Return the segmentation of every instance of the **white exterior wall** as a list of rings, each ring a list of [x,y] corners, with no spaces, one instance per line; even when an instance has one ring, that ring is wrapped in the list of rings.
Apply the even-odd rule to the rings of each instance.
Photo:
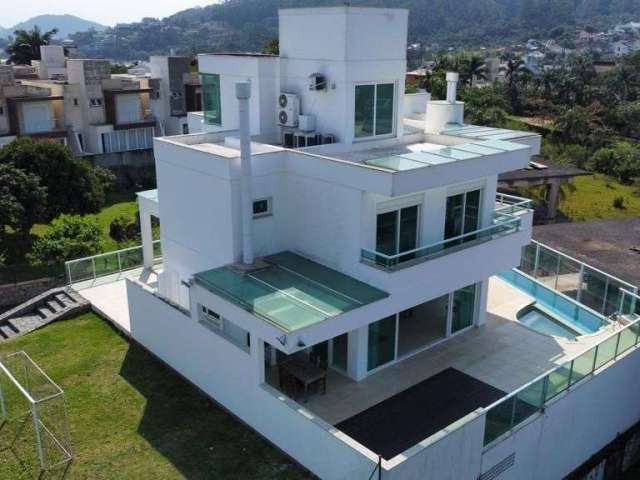
[[[405,84],[407,25],[408,11],[399,9],[377,9],[344,7],[324,8],[283,9],[279,11],[280,39],[281,91],[301,95],[301,113],[316,115],[317,131],[324,134],[335,134],[340,142],[353,143],[354,137],[355,85],[359,83],[395,83],[396,136],[402,136],[402,114]],[[327,91],[309,91],[309,74],[322,73],[328,81]]]
[[[482,471],[486,471],[515,451],[515,465],[500,476],[500,480],[525,480],[558,479],[566,476],[618,436],[640,420],[640,353],[632,349],[628,354],[587,380],[575,386],[566,394],[561,395],[547,407],[544,413],[515,431],[512,435],[496,445],[483,454]]]
[[[198,129],[192,129],[192,123],[196,121],[190,119],[190,131],[197,132],[201,131],[212,132],[235,130],[239,128],[238,104],[235,95],[235,84],[244,81],[249,81],[252,86],[251,97],[249,103],[252,135],[272,135],[271,139],[276,140],[276,105],[278,97],[278,90],[277,71],[278,59],[274,57],[268,57],[233,55],[198,55],[199,69],[202,74],[220,74],[220,86],[222,121],[222,126],[204,124],[204,117]]]
[[[357,478],[367,478],[374,469],[376,457],[321,420],[306,412],[298,405],[263,384],[259,373],[264,362],[262,342],[252,335],[250,354],[242,350],[199,324],[192,318],[179,312],[138,285],[127,280],[127,294],[129,299],[132,337],[192,382],[222,405],[303,465],[325,480],[351,480]]]

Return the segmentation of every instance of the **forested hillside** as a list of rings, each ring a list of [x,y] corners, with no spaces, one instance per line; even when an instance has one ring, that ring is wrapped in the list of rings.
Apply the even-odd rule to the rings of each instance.
[[[380,6],[410,8],[410,40],[416,42],[436,43],[444,45],[488,45],[548,34],[551,29],[560,26],[582,26],[607,27],[618,21],[640,18],[640,0],[458,0],[454,2],[449,0],[351,0],[353,6]],[[87,55],[123,59],[141,58],[151,53],[167,53],[171,47],[182,53],[204,52],[214,50],[258,50],[277,33],[277,8],[344,4],[344,0],[227,0],[222,3],[183,11],[161,20],[151,19],[103,32],[89,32],[76,34],[75,38]]]

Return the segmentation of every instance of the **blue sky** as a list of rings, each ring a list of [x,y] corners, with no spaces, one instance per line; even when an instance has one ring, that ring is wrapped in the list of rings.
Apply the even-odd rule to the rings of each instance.
[[[120,22],[130,22],[137,21],[144,17],[155,17],[162,18],[184,9],[196,6],[202,6],[217,2],[214,0],[99,0],[95,1],[79,0],[21,0],[13,3],[11,8],[3,8],[0,17],[0,26],[7,28],[37,15],[46,14],[71,14],[107,25],[113,25]]]

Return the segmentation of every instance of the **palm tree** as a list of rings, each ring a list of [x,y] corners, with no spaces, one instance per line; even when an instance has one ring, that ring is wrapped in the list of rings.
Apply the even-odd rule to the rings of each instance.
[[[15,36],[5,50],[9,55],[8,63],[28,65],[33,60],[40,60],[40,46],[49,44],[52,37],[59,31],[55,28],[43,34],[37,25],[31,31],[23,30],[17,30],[13,32]]]
[[[473,54],[465,57],[460,63],[462,68],[461,75],[463,82],[471,86],[473,83],[474,79],[479,80],[486,80],[487,76],[487,70],[485,62],[480,56]]]

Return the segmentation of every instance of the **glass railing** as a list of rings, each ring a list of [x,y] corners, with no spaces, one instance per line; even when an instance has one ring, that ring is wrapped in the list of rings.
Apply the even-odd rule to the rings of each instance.
[[[530,201],[513,197],[519,201],[506,204],[502,204],[494,210],[494,217],[491,225],[486,227],[428,245],[394,255],[389,255],[368,249],[361,249],[361,260],[366,263],[373,264],[388,270],[394,270],[406,267],[464,249],[485,241],[517,232],[521,226],[521,218],[518,213],[529,211]]]
[[[496,207],[494,211],[497,213],[504,213],[513,215],[526,212],[533,209],[533,202],[532,200],[501,193],[496,193]]]
[[[98,278],[120,273],[142,267],[143,265],[143,250],[141,245],[138,246],[69,261],[65,263],[65,267],[67,278],[68,285],[89,280],[94,280]],[[158,263],[162,256],[160,240],[154,240],[153,245],[154,263]]]
[[[616,360],[620,355],[637,346],[640,338],[640,297],[635,293],[622,288],[620,293],[617,318],[621,327],[618,331],[608,336],[593,347],[541,376],[490,406],[486,410],[484,446],[488,446],[500,438],[509,434],[517,426],[544,409],[547,403],[596,371]]]
[[[622,288],[637,294],[637,287],[588,265],[576,259],[533,240],[530,245],[523,248],[521,263],[518,269],[554,290],[558,291],[582,304],[603,315],[610,316],[617,313],[620,302]]]

